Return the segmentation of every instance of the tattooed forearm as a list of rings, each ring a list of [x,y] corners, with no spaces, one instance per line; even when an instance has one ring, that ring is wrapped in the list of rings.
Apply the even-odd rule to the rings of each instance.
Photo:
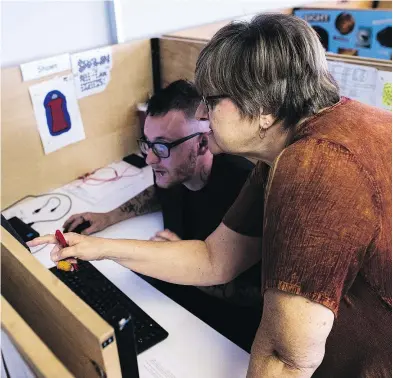
[[[155,194],[155,190],[153,186],[151,186],[136,196],[120,206],[119,210],[123,213],[127,214],[128,217],[137,216],[160,210],[160,205]]]

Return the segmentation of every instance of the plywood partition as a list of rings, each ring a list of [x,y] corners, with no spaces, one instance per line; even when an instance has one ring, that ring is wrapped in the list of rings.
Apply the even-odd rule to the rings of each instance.
[[[111,80],[104,92],[80,99],[79,104],[86,135],[86,139],[49,154],[45,155],[41,142],[28,89],[32,85],[47,79],[23,82],[19,67],[2,69],[1,80],[1,190],[1,205],[2,209],[28,194],[39,194],[66,184],[81,175],[120,159],[137,149],[136,140],[140,132],[136,110],[137,103],[145,101],[152,92],[152,79],[150,42],[147,40],[112,46],[113,65],[111,73]]]
[[[2,295],[1,298],[1,309],[2,313],[1,320],[1,324],[2,328],[10,339],[20,354],[23,359],[32,370],[35,376],[40,378],[57,376],[64,378],[70,378],[74,377],[51,351],[8,302]],[[3,349],[4,344],[1,345]]]
[[[180,79],[194,80],[194,74],[196,62],[199,54],[205,45],[207,41],[178,38],[168,38],[170,37],[160,39],[160,50],[161,70],[162,86],[166,86],[173,81]]]
[[[1,231],[1,259],[2,295],[53,353],[75,377],[97,378],[97,372],[92,360],[106,373],[108,378],[121,378],[121,373],[116,340],[105,347],[101,345],[115,334],[113,328],[107,323],[92,309],[46,268],[10,234],[2,226]]]
[[[162,84],[164,86],[175,80],[184,79],[193,80],[196,62],[201,51],[208,41],[207,35],[209,34],[205,27],[200,35],[197,28],[164,37],[160,41],[161,72]],[[374,59],[327,53],[326,56],[328,60],[373,67],[383,71],[392,71],[392,62],[387,60]],[[210,32],[216,30],[213,27]]]

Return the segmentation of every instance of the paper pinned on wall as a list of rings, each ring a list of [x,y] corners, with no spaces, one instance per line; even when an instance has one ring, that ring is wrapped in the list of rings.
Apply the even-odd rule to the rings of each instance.
[[[378,70],[375,68],[345,63],[328,61],[329,70],[339,86],[341,95],[360,101],[367,104],[375,106],[375,95]]]
[[[37,124],[45,154],[48,154],[68,145],[85,139],[84,129],[78,103],[76,98],[74,85],[72,75],[59,77],[31,86],[29,89]]]
[[[111,47],[107,47],[74,54],[71,56],[72,70],[75,80],[75,85],[77,98],[81,98],[87,96],[99,93],[105,90],[110,80],[112,64],[112,56]]]
[[[376,98],[376,105],[384,109],[392,111],[392,73],[384,71],[378,71],[377,79]]]
[[[70,59],[70,55],[67,53],[64,54],[37,61],[30,62],[25,64],[21,64],[21,70],[24,81],[28,81],[61,72],[66,71],[71,69]]]

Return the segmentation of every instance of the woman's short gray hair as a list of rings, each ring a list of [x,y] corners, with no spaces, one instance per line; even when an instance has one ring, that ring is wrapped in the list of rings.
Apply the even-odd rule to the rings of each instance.
[[[195,76],[197,89],[202,95],[228,95],[237,106],[244,117],[257,118],[261,112],[274,115],[278,121],[283,121],[285,129],[294,126],[301,118],[314,114],[324,107],[330,106],[339,101],[339,88],[329,72],[324,50],[315,31],[303,20],[294,16],[279,14],[262,14],[247,22],[234,22],[219,30],[201,52],[197,61]]]

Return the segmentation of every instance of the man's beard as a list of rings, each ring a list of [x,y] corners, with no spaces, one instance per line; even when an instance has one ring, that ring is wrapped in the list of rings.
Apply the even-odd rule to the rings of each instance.
[[[191,179],[194,174],[197,162],[197,153],[193,150],[191,150],[189,155],[187,159],[177,168],[176,168],[174,172],[177,179],[182,182],[186,181],[190,179]]]

